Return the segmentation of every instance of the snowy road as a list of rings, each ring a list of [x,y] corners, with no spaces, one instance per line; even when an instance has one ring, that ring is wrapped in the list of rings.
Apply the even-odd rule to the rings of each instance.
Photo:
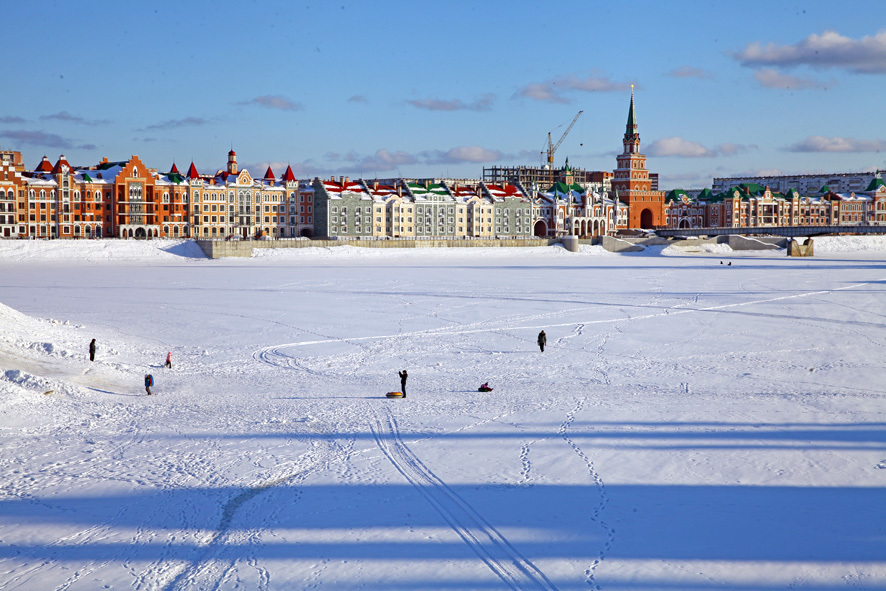
[[[1,260],[0,305],[0,589],[133,589],[137,590],[244,589],[474,589],[647,590],[886,589],[886,405],[886,250],[818,255],[815,259],[790,259],[777,253],[610,255],[591,249],[575,255],[556,248],[434,253],[368,253],[352,249],[272,253],[249,260],[203,260],[181,247],[96,243],[102,251],[84,262],[60,261],[57,254],[21,252]],[[383,393],[399,388],[398,369],[409,369],[408,399],[387,400]],[[144,396],[143,374],[155,375],[155,397]],[[539,329],[548,333],[548,348],[541,354],[534,342]],[[96,363],[88,362],[89,339],[99,342]],[[475,392],[484,380],[495,386],[489,395]],[[161,367],[170,350],[174,369]]]

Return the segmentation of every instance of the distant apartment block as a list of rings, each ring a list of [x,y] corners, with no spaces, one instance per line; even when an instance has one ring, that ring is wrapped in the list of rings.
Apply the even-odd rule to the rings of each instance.
[[[855,173],[808,174],[742,177],[714,177],[711,190],[715,194],[743,184],[752,185],[767,186],[774,192],[785,193],[793,189],[804,195],[817,193],[825,184],[831,190],[840,193],[863,192],[873,179],[878,176],[878,172]]]

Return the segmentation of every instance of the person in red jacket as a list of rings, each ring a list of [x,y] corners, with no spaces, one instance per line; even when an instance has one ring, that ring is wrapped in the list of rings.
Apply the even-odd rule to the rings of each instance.
[[[171,369],[172,367],[171,356],[171,352],[168,352],[165,363],[165,367]]]

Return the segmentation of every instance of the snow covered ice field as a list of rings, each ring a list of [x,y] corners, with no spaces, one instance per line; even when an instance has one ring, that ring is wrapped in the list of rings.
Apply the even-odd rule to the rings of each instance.
[[[413,590],[661,590],[886,589],[886,241],[881,238],[821,238],[812,259],[787,258],[782,251],[733,252],[723,246],[692,254],[674,248],[619,256],[591,246],[574,255],[558,247],[525,249],[377,250],[335,248],[256,252],[256,258],[208,260],[189,242],[0,242],[0,590],[358,589]],[[409,370],[406,400],[387,400],[383,393],[399,389],[399,369]],[[145,396],[143,375],[155,375],[154,396]],[[549,335],[544,354],[534,343],[541,328]],[[87,346],[96,337],[98,357],[90,364]],[[495,388],[487,395],[475,391],[485,380]],[[170,350],[174,369],[161,367]]]

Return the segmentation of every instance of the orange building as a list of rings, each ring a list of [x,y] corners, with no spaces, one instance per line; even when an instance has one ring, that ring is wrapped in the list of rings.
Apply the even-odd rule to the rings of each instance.
[[[0,237],[7,238],[17,237],[26,233],[24,206],[25,200],[24,182],[22,175],[24,168],[20,151],[0,151]]]
[[[19,219],[28,223],[18,235],[37,238],[164,237],[184,237],[189,235],[188,211],[188,185],[175,167],[168,174],[158,174],[156,170],[148,168],[136,155],[124,162],[110,162],[105,157],[98,165],[87,167],[72,167],[62,154],[54,165],[45,157],[33,172],[24,173],[23,183],[27,201],[19,206]]]
[[[640,153],[640,138],[636,121],[633,91],[632,90],[626,130],[623,140],[623,153],[617,156],[617,167],[614,171],[611,181],[612,191],[615,198],[628,206],[629,213],[626,227],[648,229],[665,226],[665,206],[664,202],[665,192],[652,189],[652,181],[646,166],[646,156]]]

